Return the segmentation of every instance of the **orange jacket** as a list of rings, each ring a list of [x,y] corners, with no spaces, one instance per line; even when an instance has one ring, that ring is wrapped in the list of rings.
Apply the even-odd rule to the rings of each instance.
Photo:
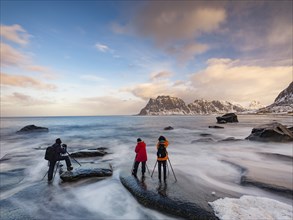
[[[165,157],[163,158],[158,158],[157,156],[157,161],[164,161],[168,160],[168,153],[166,150],[167,153]],[[164,143],[163,142],[165,148],[167,148],[169,144],[168,140],[165,140]],[[158,142],[156,146],[157,148],[158,149],[160,142]]]

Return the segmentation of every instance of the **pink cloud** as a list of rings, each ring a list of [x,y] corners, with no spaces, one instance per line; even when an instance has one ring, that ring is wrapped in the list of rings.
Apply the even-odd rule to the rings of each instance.
[[[1,84],[4,85],[19,87],[30,87],[35,89],[44,90],[55,90],[57,87],[55,85],[51,84],[47,84],[35,79],[31,77],[26,76],[14,75],[9,75],[4,73],[0,73],[1,79]]]
[[[0,28],[0,35],[5,39],[21,45],[25,45],[28,44],[30,35],[19,25],[17,24],[10,26],[1,25]]]

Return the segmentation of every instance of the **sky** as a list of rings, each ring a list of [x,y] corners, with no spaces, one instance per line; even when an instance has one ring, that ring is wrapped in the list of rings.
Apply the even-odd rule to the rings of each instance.
[[[76,116],[99,115],[136,115],[147,103],[150,98],[155,98],[160,95],[168,95],[180,98],[188,104],[197,99],[216,100],[223,100],[247,106],[255,100],[264,105],[272,104],[279,93],[293,81],[292,1],[279,0],[237,1],[189,1],[185,0],[159,1],[29,1],[11,1],[1,0],[1,117],[16,116]]]

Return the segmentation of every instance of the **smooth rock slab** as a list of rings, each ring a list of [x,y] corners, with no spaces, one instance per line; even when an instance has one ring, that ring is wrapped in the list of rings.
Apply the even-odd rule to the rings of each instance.
[[[113,171],[112,170],[111,168],[92,167],[78,167],[80,168],[76,168],[71,171],[63,171],[63,168],[60,168],[60,178],[65,182],[71,182],[86,178],[97,177],[107,177],[112,176]]]
[[[157,178],[151,179],[148,175],[144,181],[136,178],[128,174],[122,173],[120,175],[120,179],[122,183],[138,201],[138,202],[147,207],[169,214],[182,217],[186,219],[217,219],[212,210],[208,205],[207,199],[207,195],[203,193],[204,191],[197,189],[196,186],[189,186],[192,190],[193,193],[187,193],[183,191],[188,187],[185,187],[184,182],[176,182],[158,183]],[[181,181],[185,181],[184,180],[179,177]],[[214,198],[210,200],[217,199]]]

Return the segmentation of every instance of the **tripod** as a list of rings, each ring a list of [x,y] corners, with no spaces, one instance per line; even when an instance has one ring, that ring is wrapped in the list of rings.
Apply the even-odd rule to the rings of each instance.
[[[67,149],[66,148],[66,152],[70,158],[71,158],[81,166],[82,166],[77,160],[68,153]]]
[[[57,170],[59,166],[60,161],[58,161],[56,165],[56,170],[55,168],[54,174],[52,180],[53,181],[55,177]],[[47,174],[48,176],[49,169],[45,174],[41,180],[43,180],[46,176]]]
[[[177,180],[177,179],[175,175],[175,173],[173,169],[169,158],[168,157],[168,161],[170,165],[172,171],[175,179],[176,182]],[[156,162],[152,172],[151,177],[152,177],[156,166],[158,162],[157,160]],[[166,165],[167,167],[167,164]],[[169,171],[169,168],[168,169]]]

